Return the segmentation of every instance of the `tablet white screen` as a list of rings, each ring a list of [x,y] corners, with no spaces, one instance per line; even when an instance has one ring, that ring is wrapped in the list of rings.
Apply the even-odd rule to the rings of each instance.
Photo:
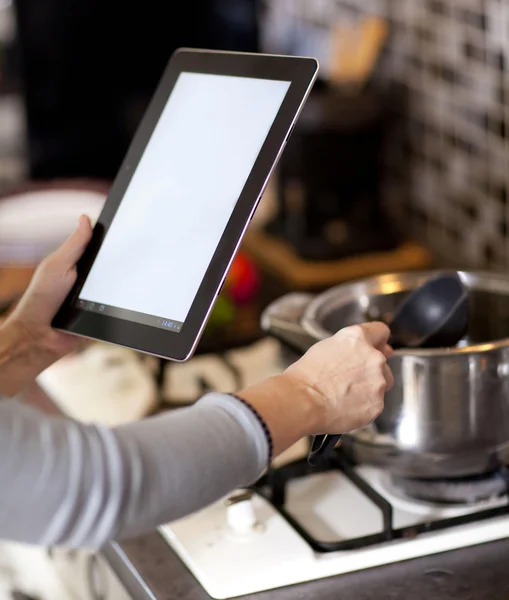
[[[78,302],[82,308],[177,331],[184,322],[232,212],[287,92],[291,82],[185,72],[180,75],[130,183],[82,289]]]

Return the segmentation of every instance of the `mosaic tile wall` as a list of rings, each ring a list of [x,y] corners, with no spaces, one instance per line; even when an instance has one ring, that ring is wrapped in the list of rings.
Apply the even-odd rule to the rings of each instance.
[[[17,81],[13,81],[12,72],[6,64],[6,53],[13,45],[16,33],[13,3],[8,0],[0,0],[0,190],[10,187],[26,179],[25,134],[25,118],[23,102]]]
[[[391,41],[382,66],[383,75],[400,83],[408,93],[409,104],[405,121],[406,136],[394,140],[387,152],[388,167],[385,194],[388,209],[401,224],[426,241],[440,254],[454,264],[502,270],[509,265],[509,0],[271,0],[269,16],[281,11],[273,23],[280,25],[271,32],[274,41],[281,32],[282,23],[306,23],[312,26],[313,35],[309,36],[305,50],[310,51],[314,42],[317,53],[335,16],[355,16],[361,14],[380,14],[389,18],[392,25]]]

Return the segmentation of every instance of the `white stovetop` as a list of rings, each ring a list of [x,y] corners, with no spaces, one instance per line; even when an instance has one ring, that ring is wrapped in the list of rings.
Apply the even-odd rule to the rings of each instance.
[[[372,567],[504,538],[509,535],[509,515],[427,534],[422,534],[413,539],[397,540],[363,549],[324,554],[316,554],[297,533],[269,503],[256,494],[251,502],[234,505],[235,515],[228,514],[224,500],[191,516],[161,528],[160,532],[181,557],[209,594],[216,599],[230,598]],[[340,472],[328,472],[290,482],[288,490],[287,509],[313,536],[322,541],[337,541],[378,533],[382,530],[381,512]],[[398,528],[417,524],[424,521],[455,516],[503,504],[504,500],[497,499],[469,508],[454,508],[409,501],[390,496],[390,500],[394,507],[394,526]],[[378,491],[382,490],[378,471],[362,466],[359,471]],[[245,526],[253,515],[253,511],[257,524],[246,533]]]

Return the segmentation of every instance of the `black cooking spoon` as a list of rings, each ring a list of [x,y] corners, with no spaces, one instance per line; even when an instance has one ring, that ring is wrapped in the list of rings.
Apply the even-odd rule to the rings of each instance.
[[[451,347],[456,345],[463,337],[467,331],[469,315],[468,293],[457,273],[437,276],[429,280],[409,294],[403,301],[395,312],[389,324],[391,331],[389,343],[394,349],[403,348],[414,348]],[[326,435],[315,435],[308,457],[309,465],[315,465],[330,454],[342,435]]]

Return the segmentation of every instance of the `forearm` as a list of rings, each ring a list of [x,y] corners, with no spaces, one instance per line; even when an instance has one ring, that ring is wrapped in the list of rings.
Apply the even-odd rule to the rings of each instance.
[[[316,392],[300,383],[289,375],[280,375],[262,381],[242,391],[237,394],[255,408],[267,425],[272,436],[274,447],[274,456],[278,455],[303,437],[323,431],[326,408],[323,405],[323,398]]]
[[[6,484],[0,497],[0,538],[35,544],[97,547],[112,539],[135,535],[194,511],[221,497],[234,488],[250,484],[261,474],[267,463],[268,448],[263,430],[251,411],[233,398],[217,395],[207,397],[192,407],[112,430],[78,423],[62,418],[51,418],[16,402],[0,401],[0,476]]]
[[[195,406],[118,429],[124,447],[142,459],[149,468],[139,470],[146,479],[140,486],[144,494],[131,503],[125,519],[131,524],[123,529],[120,537],[135,535],[157,524],[168,522],[191,513],[219,499],[236,488],[250,485],[260,477],[268,465],[269,448],[264,431],[253,413],[232,397],[221,394],[210,394],[198,402]],[[150,507],[146,505],[148,493],[158,490],[152,496],[154,503]],[[135,516],[141,512],[138,502],[142,502],[141,511],[145,515],[142,523]],[[158,508],[157,496],[170,499]]]
[[[0,538],[34,544],[98,547],[111,540],[136,535],[188,514],[222,497],[235,488],[246,486],[255,481],[267,466],[269,446],[264,429],[254,412],[233,397],[213,393],[193,406],[139,422],[112,429],[78,423],[64,418],[49,417],[14,401],[0,401],[0,479],[7,483],[0,497]],[[238,393],[262,418],[270,429],[275,456],[302,437],[319,429],[321,424],[321,408],[314,395],[287,376],[277,376]]]

